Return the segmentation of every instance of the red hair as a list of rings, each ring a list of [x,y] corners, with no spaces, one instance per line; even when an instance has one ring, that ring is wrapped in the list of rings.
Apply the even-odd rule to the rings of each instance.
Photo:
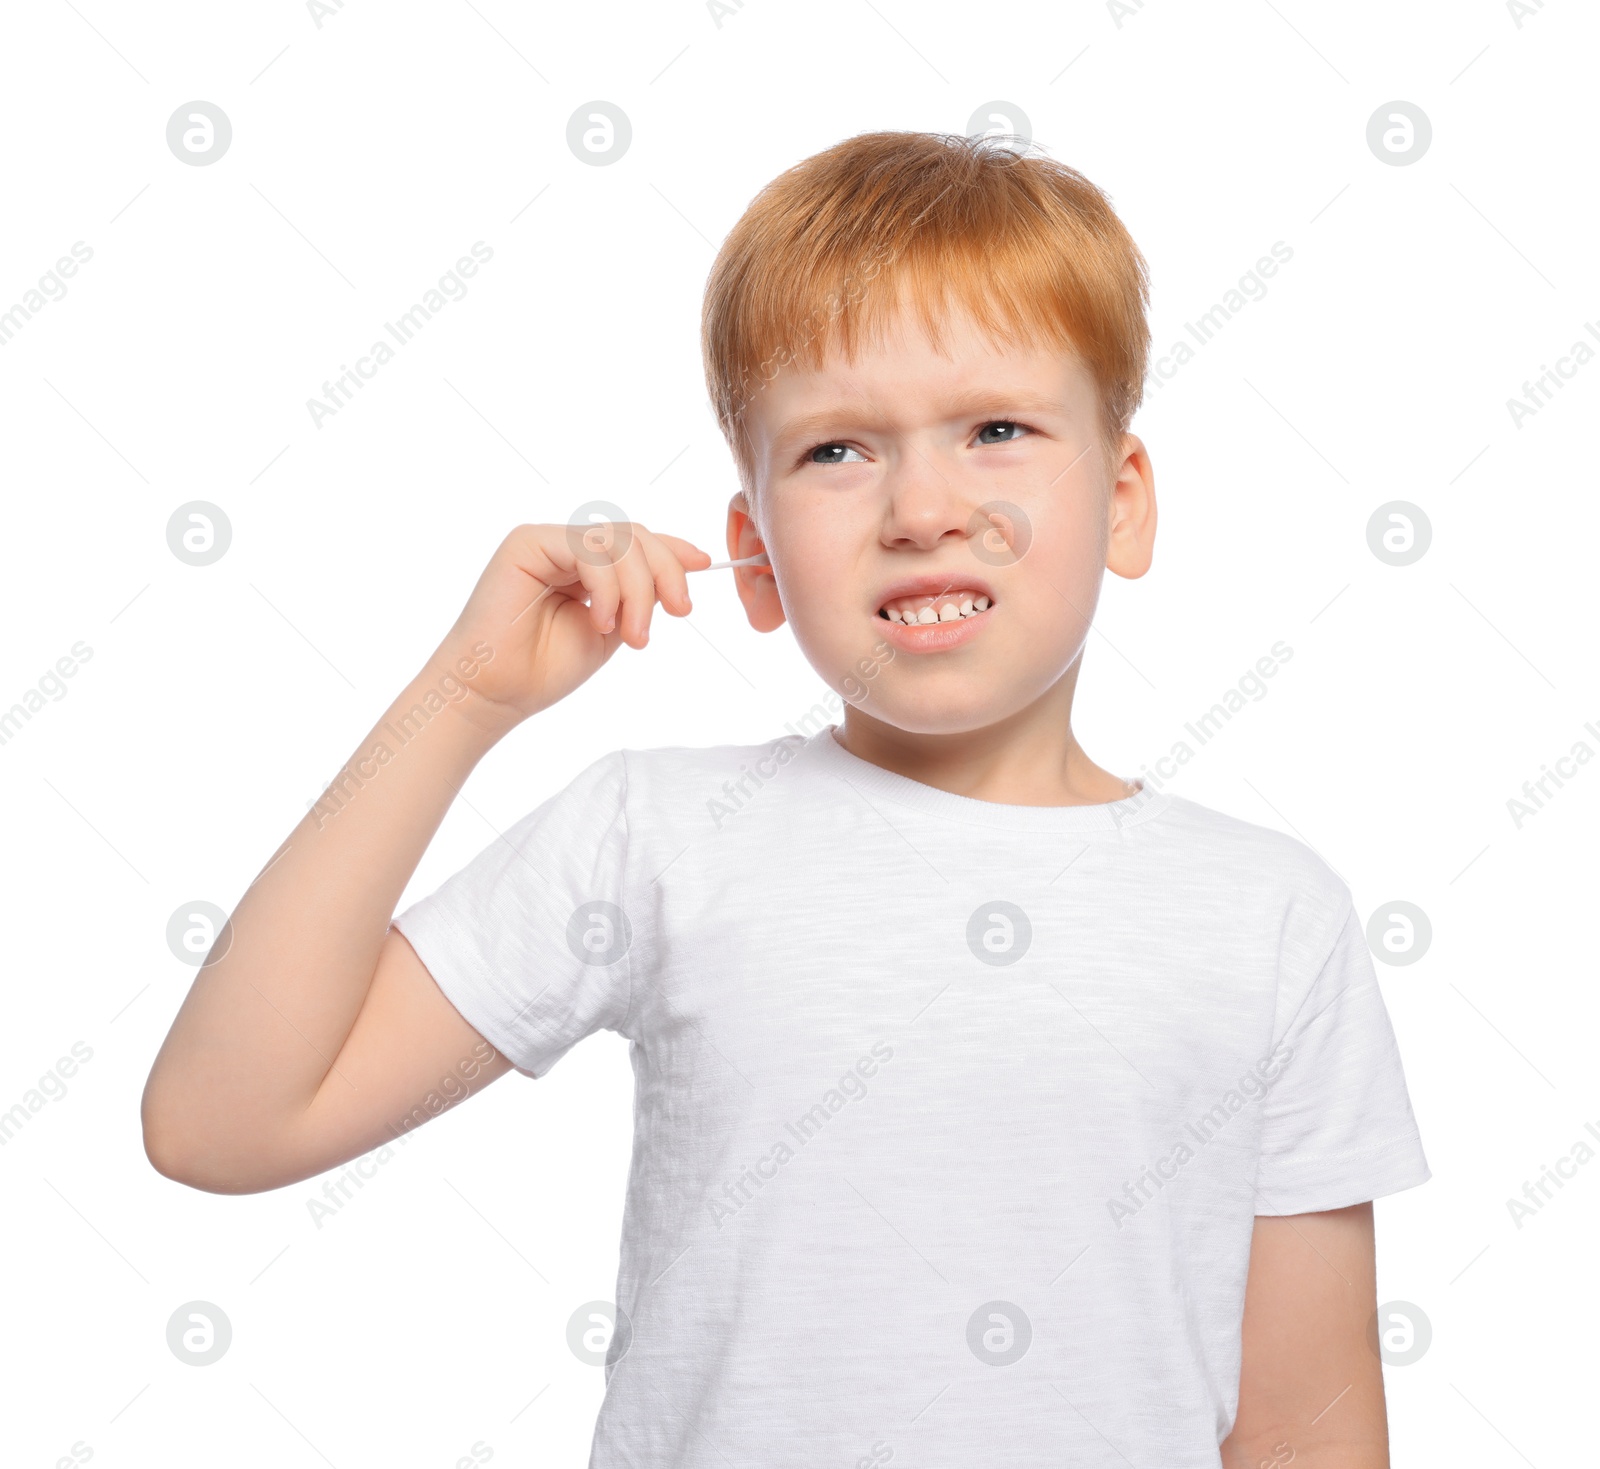
[[[1017,151],[1011,140],[908,131],[859,134],[802,161],[762,188],[725,240],[709,273],[702,310],[702,348],[710,400],[748,492],[754,492],[753,460],[744,411],[769,380],[789,361],[814,370],[834,346],[849,360],[888,325],[904,286],[933,342],[943,346],[942,315],[953,298],[997,341],[1075,350],[1097,384],[1101,433],[1109,464],[1142,396],[1149,345],[1147,264],[1104,193],[1082,174],[1054,160]]]

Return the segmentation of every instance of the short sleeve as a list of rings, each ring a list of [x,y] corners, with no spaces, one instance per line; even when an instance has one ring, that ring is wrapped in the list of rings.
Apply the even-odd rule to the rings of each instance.
[[[523,1074],[542,1077],[576,1042],[598,1029],[620,1029],[628,1014],[631,994],[631,928],[623,898],[627,847],[625,756],[618,750],[593,763],[564,788],[516,823],[431,894],[407,908],[393,920],[453,1006]]]
[[[1278,1041],[1281,1073],[1265,1097],[1255,1204],[1256,1214],[1285,1215],[1341,1208],[1419,1185],[1431,1176],[1413,1114],[1396,1039],[1380,992],[1363,929],[1346,895],[1343,921],[1330,952]]]

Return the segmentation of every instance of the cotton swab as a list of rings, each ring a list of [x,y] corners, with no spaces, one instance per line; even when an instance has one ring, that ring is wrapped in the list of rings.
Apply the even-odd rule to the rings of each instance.
[[[769,564],[766,553],[758,553],[752,556],[728,561],[713,563],[704,568],[685,568],[689,571],[705,571],[751,565],[760,565],[764,566]]]

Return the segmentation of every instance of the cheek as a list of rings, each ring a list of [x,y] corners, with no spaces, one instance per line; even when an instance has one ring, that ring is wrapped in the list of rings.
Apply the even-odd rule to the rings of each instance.
[[[785,575],[781,589],[788,618],[797,632],[803,632],[811,643],[827,643],[859,619],[859,594],[849,584],[849,577],[838,569],[841,563],[832,547],[812,545],[791,553],[791,559],[785,562]]]
[[[1026,556],[1007,573],[1001,572],[1003,590],[1009,581],[1014,597],[1019,595],[1026,605],[1026,618],[1063,632],[1081,630],[1082,624],[1092,617],[1102,583],[1107,549],[1105,520],[1087,502],[1079,506],[1056,507],[1034,523],[1034,536]]]
[[[1097,513],[1086,493],[1066,501],[1035,507],[1031,543],[1019,569],[1026,570],[1026,562],[1035,562],[1040,570],[1054,578],[1078,574],[1085,567],[1104,563],[1105,518]]]
[[[832,620],[842,620],[858,609],[861,594],[860,567],[870,536],[844,521],[837,505],[796,506],[768,528],[767,542],[783,571],[782,590],[792,618],[797,607],[805,620],[821,626]]]

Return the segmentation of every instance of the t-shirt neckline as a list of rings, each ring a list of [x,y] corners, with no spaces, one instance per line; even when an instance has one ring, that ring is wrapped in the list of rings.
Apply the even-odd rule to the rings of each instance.
[[[1023,832],[1085,835],[1114,832],[1150,820],[1169,807],[1172,798],[1164,792],[1152,790],[1141,779],[1132,795],[1109,803],[1063,806],[1033,806],[996,803],[948,792],[875,765],[849,752],[836,738],[840,725],[826,726],[805,742],[817,768],[846,780],[863,793],[955,822]]]

